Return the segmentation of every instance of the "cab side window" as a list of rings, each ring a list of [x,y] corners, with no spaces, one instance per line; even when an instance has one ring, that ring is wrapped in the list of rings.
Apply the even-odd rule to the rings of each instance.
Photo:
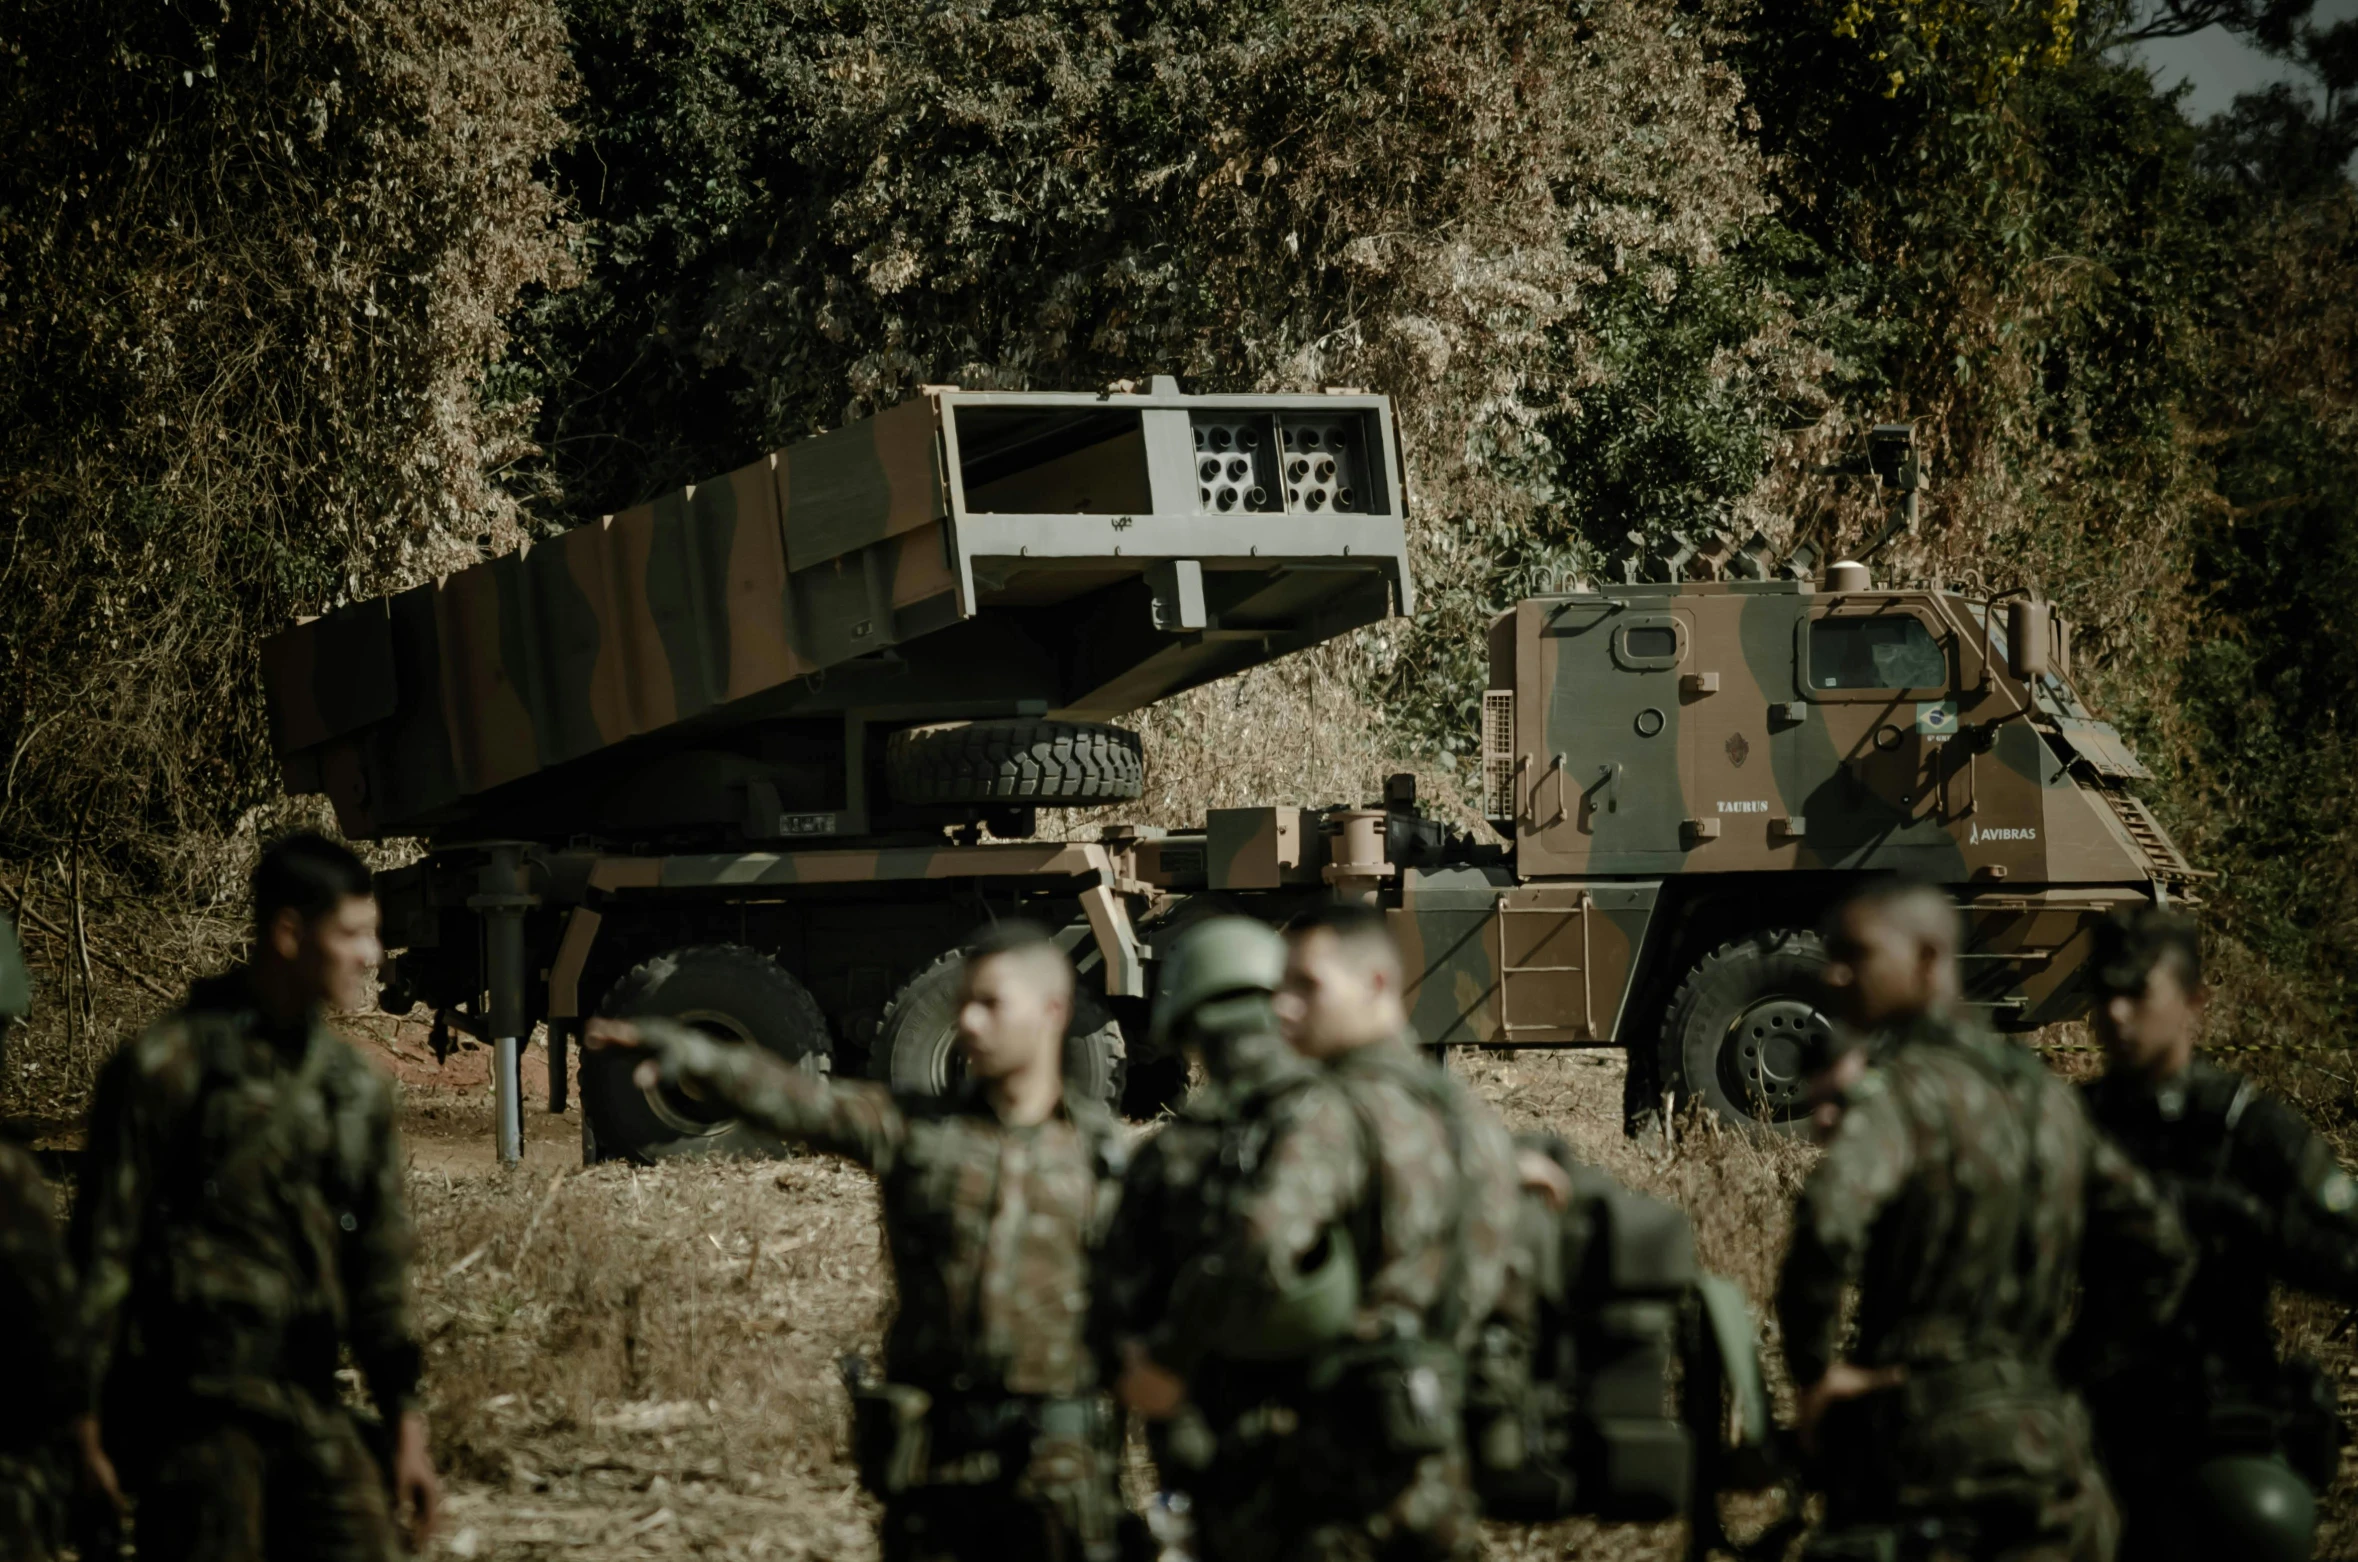
[[[1633,626],[1625,632],[1626,653],[1633,658],[1660,659],[1666,658],[1675,659],[1678,653],[1678,641],[1676,629],[1666,625],[1654,626]]]
[[[1823,690],[1891,690],[1944,687],[1950,682],[1946,656],[1923,622],[1910,613],[1895,613],[1877,617],[1830,617],[1817,620],[1810,626],[1809,675],[1811,686]]]

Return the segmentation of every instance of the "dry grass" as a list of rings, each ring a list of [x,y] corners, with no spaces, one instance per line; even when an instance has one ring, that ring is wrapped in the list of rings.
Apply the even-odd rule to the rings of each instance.
[[[490,1171],[486,1115],[474,1096],[412,1099],[413,1195],[420,1232],[419,1290],[439,1451],[454,1487],[446,1542],[462,1556],[872,1557],[871,1510],[843,1456],[845,1406],[834,1364],[845,1352],[875,1350],[891,1302],[871,1179],[848,1165],[814,1156],[781,1164],[680,1164],[652,1170],[534,1166],[513,1174]],[[1810,1152],[1703,1131],[1674,1146],[1621,1137],[1619,1058],[1595,1055],[1466,1055],[1458,1065],[1519,1127],[1551,1128],[1634,1184],[1679,1199],[1696,1212],[1705,1260],[1763,1295],[1793,1181]],[[1493,1554],[1671,1558],[1680,1544],[1677,1526],[1611,1528],[1578,1523],[1496,1528]],[[570,1122],[534,1116],[535,1150],[559,1151]]]
[[[871,1179],[839,1161],[683,1164],[651,1170],[565,1166],[573,1122],[533,1113],[531,1156],[522,1172],[491,1171],[485,1102],[474,1094],[412,1096],[413,1192],[420,1230],[419,1300],[429,1337],[429,1390],[453,1498],[444,1547],[468,1557],[760,1557],[860,1560],[874,1556],[873,1512],[844,1457],[845,1406],[834,1363],[846,1352],[875,1351],[891,1302]],[[1625,1139],[1620,1128],[1622,1064],[1616,1053],[1465,1053],[1452,1062],[1519,1129],[1553,1130],[1632,1186],[1678,1201],[1694,1218],[1703,1262],[1741,1282],[1759,1305],[1770,1293],[1795,1191],[1816,1153],[1798,1142],[1763,1143],[1692,1121],[1674,1138]],[[1569,1523],[1491,1527],[1490,1556],[1668,1562],[1682,1554],[1683,1528]],[[2358,1367],[2350,1339],[2331,1337],[2340,1309],[2294,1300],[2281,1313],[2290,1339],[2348,1378]],[[2358,1556],[2358,1489],[2348,1475],[2329,1495],[2320,1558]],[[1762,1334],[1779,1401],[1787,1401],[1772,1328]]]
[[[412,1176],[420,1232],[419,1291],[439,1452],[454,1486],[447,1544],[459,1556],[551,1555],[848,1558],[874,1555],[869,1515],[842,1455],[844,1405],[834,1366],[841,1354],[874,1346],[889,1301],[872,1184],[864,1173],[827,1159],[778,1164],[724,1163],[639,1170],[611,1167],[469,1177]]]

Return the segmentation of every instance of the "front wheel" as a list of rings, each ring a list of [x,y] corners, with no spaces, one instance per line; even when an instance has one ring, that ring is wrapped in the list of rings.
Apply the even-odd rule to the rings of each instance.
[[[1828,955],[1816,933],[1793,930],[1766,930],[1726,943],[1701,958],[1690,970],[1666,1010],[1662,1040],[1663,1072],[1689,1096],[1699,1098],[1722,1118],[1752,1128],[1781,1133],[1799,1132],[1809,1119],[1807,1060],[1831,1035],[1831,1022],[1815,1002]]]

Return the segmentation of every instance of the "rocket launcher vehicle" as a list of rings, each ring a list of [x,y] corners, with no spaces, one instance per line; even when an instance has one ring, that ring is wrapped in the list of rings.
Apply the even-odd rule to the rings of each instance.
[[[1144,392],[1036,393],[929,387],[893,408],[542,542],[391,596],[347,605],[278,634],[263,647],[270,726],[289,792],[327,794],[351,838],[745,840],[876,833],[894,825],[896,803],[879,781],[888,733],[917,722],[1017,719],[1098,722],[1411,608],[1399,459],[1388,399],[1366,394],[1188,396],[1159,376]]]

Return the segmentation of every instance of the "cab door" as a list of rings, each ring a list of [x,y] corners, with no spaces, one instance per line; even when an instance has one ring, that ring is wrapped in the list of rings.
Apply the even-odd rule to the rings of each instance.
[[[1691,653],[1692,623],[1669,597],[1578,597],[1527,602],[1518,614],[1517,858],[1524,877],[1673,870],[1683,863],[1682,826],[1686,815],[1679,771],[1679,671]]]
[[[1892,846],[1945,845],[1943,776],[1959,721],[1960,648],[1953,627],[1924,602],[1893,596],[1857,594],[1841,597],[1808,613],[1796,627],[1796,681],[1831,752],[1807,814],[1807,835],[1819,855],[1837,859]]]

